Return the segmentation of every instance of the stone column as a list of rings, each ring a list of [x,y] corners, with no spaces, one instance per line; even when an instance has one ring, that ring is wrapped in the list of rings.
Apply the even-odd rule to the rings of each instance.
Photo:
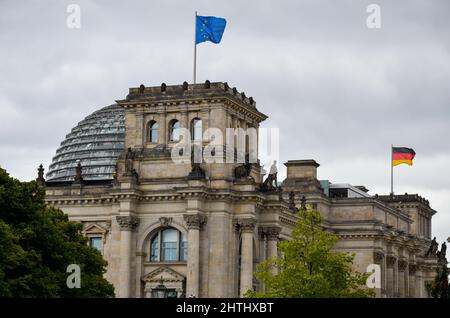
[[[396,258],[392,255],[388,255],[386,258],[387,272],[387,286],[386,290],[387,294],[387,297],[390,298],[394,297],[394,291],[395,285],[394,278],[394,267],[396,262]]]
[[[409,297],[416,297],[416,291],[415,293],[416,287],[416,268],[417,268],[416,264],[409,264]]]
[[[240,219],[238,224],[241,232],[241,259],[240,282],[240,296],[242,297],[248,290],[253,289],[253,239],[256,220],[251,218],[247,218],[245,219]]]
[[[158,119],[159,124],[159,137],[158,144],[167,144],[168,138],[167,139],[168,130],[167,132],[166,117],[166,112],[164,111],[159,113],[159,121]]]
[[[139,219],[134,216],[117,216],[116,219],[120,227],[121,234],[120,237],[120,269],[119,284],[118,297],[125,298],[131,297],[131,262],[132,240],[132,231],[136,229],[139,223]]]
[[[406,289],[407,282],[405,278],[405,272],[407,268],[408,264],[405,260],[399,260],[398,263],[398,291],[399,297],[404,298],[407,294],[407,287]]]
[[[206,223],[206,216],[198,214],[185,214],[184,216],[188,229],[188,233],[187,237],[188,243],[187,276],[186,283],[186,296],[189,297],[192,295],[199,298],[200,267],[200,227]]]
[[[190,132],[190,129],[188,119],[188,114],[187,109],[183,109],[182,111],[181,109],[181,127],[184,128],[188,129]]]
[[[418,298],[423,298],[424,296],[424,292],[423,273],[423,267],[421,266],[416,266],[416,278],[415,293],[415,297]]]
[[[139,109],[136,113],[136,134],[135,147],[139,148],[143,147],[146,141],[147,137],[147,127],[145,127],[144,122],[144,115],[142,109]]]
[[[382,252],[378,251],[377,250],[374,254],[373,259],[374,259],[374,263],[380,266],[380,276],[381,281],[379,290],[377,287],[375,290],[377,299],[378,298],[382,298],[380,297],[386,296],[386,271],[385,260],[385,256]]]
[[[264,229],[264,232],[267,238],[267,258],[275,257],[275,259],[278,255],[278,251],[277,246],[278,242],[278,238],[281,231],[281,227],[268,227]],[[275,268],[274,267],[272,273],[277,274],[279,269]]]

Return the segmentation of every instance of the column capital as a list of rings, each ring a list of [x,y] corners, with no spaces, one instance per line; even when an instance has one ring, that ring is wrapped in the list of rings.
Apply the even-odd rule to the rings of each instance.
[[[253,233],[254,230],[256,225],[256,220],[252,218],[243,218],[237,220],[237,223],[241,232],[244,233]]]
[[[116,216],[116,219],[120,227],[120,230],[123,231],[132,231],[136,229],[139,224],[139,218],[138,218],[134,216]]]
[[[387,255],[386,258],[386,263],[388,267],[393,267],[397,260],[397,258],[395,256],[391,255]]]
[[[405,271],[405,270],[408,266],[408,262],[406,260],[400,259],[398,262],[398,270],[401,271]]]
[[[269,226],[267,227],[262,227],[262,231],[265,236],[266,236],[268,240],[275,241],[277,241],[279,237],[280,231],[281,233],[281,228],[277,226]]]
[[[207,217],[205,215],[199,214],[184,214],[183,216],[189,230],[191,229],[195,229],[199,230],[202,226],[206,224],[207,221]]]
[[[409,267],[409,273],[410,275],[414,275],[415,274],[417,269],[417,265],[415,264],[411,264],[410,262]]]
[[[381,264],[385,256],[384,253],[383,253],[379,251],[376,251],[373,253],[374,263],[379,264]]]

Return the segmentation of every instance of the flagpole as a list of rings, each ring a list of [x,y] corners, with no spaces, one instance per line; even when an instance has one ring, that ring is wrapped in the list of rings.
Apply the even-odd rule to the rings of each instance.
[[[390,159],[391,173],[391,195],[395,194],[394,193],[393,188],[393,164],[392,160],[393,152],[393,144],[391,144],[391,155]]]
[[[196,43],[197,25],[197,11],[195,11],[195,24],[194,41],[194,59],[193,76],[193,83],[196,84]]]

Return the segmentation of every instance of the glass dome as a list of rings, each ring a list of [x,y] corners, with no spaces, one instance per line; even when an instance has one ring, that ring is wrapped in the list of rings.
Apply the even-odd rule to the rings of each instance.
[[[53,158],[46,176],[46,181],[70,181],[74,180],[76,165],[80,162],[82,169],[82,176],[84,180],[104,180],[113,179],[117,160],[124,148],[125,133],[124,112],[122,108],[116,104],[113,104],[96,111],[77,124],[66,137],[57,150],[56,154]]]

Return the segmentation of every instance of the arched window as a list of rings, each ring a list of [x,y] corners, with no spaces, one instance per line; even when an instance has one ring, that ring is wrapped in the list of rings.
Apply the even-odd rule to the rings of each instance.
[[[167,228],[159,231],[154,235],[151,241],[150,246],[150,262],[169,261],[187,261],[187,239],[185,234],[173,228]]]
[[[170,141],[179,141],[180,137],[180,123],[178,120],[174,120],[170,123],[169,127],[170,129],[169,133],[170,137]]]
[[[159,138],[159,127],[158,123],[154,121],[150,121],[149,126],[148,124],[149,142],[153,143],[157,143]]]
[[[202,139],[202,120],[201,120],[198,118],[194,118],[191,123],[191,137],[193,141],[201,141]]]

